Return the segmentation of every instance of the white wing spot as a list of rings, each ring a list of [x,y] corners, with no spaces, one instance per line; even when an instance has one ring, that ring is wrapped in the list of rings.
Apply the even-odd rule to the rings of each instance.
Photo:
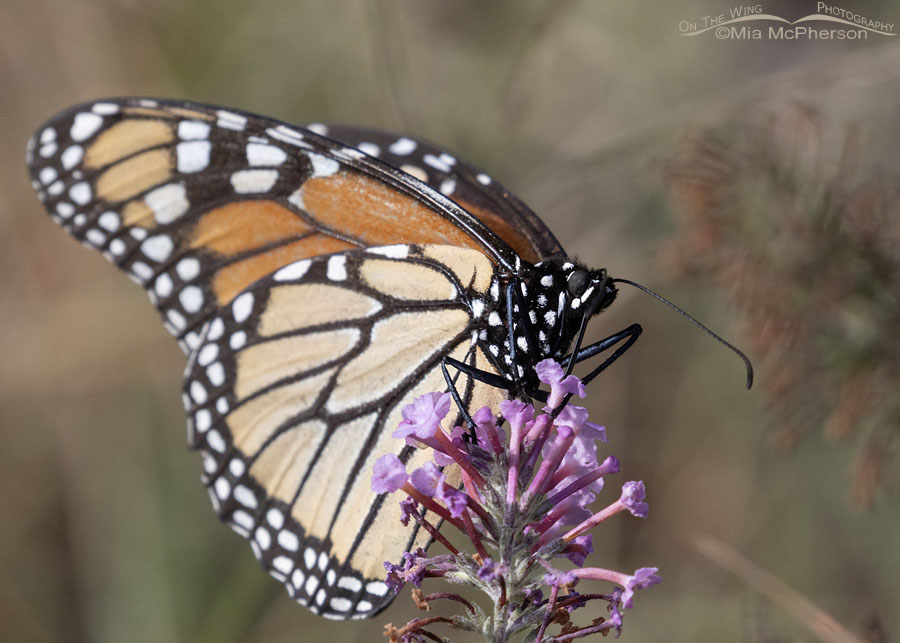
[[[227,414],[229,410],[229,406],[226,397],[220,397],[216,402],[216,409],[219,414],[223,416]],[[235,475],[241,475],[236,473]]]
[[[119,112],[119,108],[118,104],[113,103],[103,102],[99,102],[94,104],[91,109],[94,113],[104,115],[111,115]]]
[[[287,281],[299,279],[305,275],[311,264],[310,259],[304,259],[288,265],[278,270],[273,277],[275,281]]]
[[[176,146],[177,167],[178,171],[184,173],[194,173],[199,172],[207,168],[210,162],[211,144],[208,140],[193,140],[180,143]]]
[[[53,155],[57,150],[57,145],[55,142],[51,142],[45,144],[41,146],[39,152],[42,157],[47,158]]]
[[[336,255],[329,258],[327,266],[327,277],[333,281],[342,281],[347,279],[346,262],[346,255]]]
[[[58,178],[58,174],[55,168],[48,166],[42,169],[39,173],[39,178],[42,183],[46,185],[50,183]]]
[[[254,303],[254,295],[250,292],[245,292],[238,296],[234,301],[232,305],[232,310],[234,318],[237,323],[241,323],[247,319],[252,312]]]
[[[141,279],[144,280],[150,279],[153,275],[153,269],[149,266],[142,262],[136,261],[131,265],[131,269],[132,273]]]
[[[155,281],[154,289],[157,295],[162,298],[166,298],[171,294],[173,286],[172,280],[168,274],[164,273],[159,275]]]
[[[193,140],[208,139],[211,128],[208,123],[195,120],[186,120],[180,122],[178,126],[178,136],[183,140]]]
[[[409,164],[405,164],[400,167],[401,170],[419,180],[423,182],[428,182],[428,175],[426,171],[422,168],[418,166]]]
[[[201,405],[205,403],[207,399],[207,392],[204,386],[197,380],[193,380],[190,385],[189,390],[190,397],[196,404]]]
[[[431,154],[425,154],[422,158],[423,162],[433,168],[446,173],[451,171],[451,166],[442,159]]]
[[[183,281],[190,281],[196,277],[200,271],[200,263],[198,259],[194,257],[187,257],[180,260],[176,266],[176,272]]]
[[[237,458],[233,458],[229,463],[229,470],[236,478],[244,474],[245,468],[243,461]]]
[[[205,345],[199,352],[197,358],[197,363],[201,366],[206,366],[210,364],[218,357],[219,349],[217,344],[211,343]]]
[[[307,547],[304,552],[304,563],[308,569],[313,569],[315,565],[316,561],[316,553],[311,547]]]
[[[66,148],[61,154],[60,159],[63,169],[70,170],[81,162],[83,155],[83,148],[78,145],[73,145]]]
[[[106,239],[106,235],[99,230],[92,228],[86,232],[85,236],[88,242],[95,246],[100,247],[105,243]]]
[[[212,416],[209,410],[205,409],[201,409],[194,415],[195,426],[198,431],[202,433],[207,431],[211,426],[212,420]]]
[[[116,238],[111,241],[109,245],[109,249],[112,254],[116,256],[121,256],[126,251],[127,247],[125,243],[120,239]]]
[[[408,257],[409,251],[409,246],[400,244],[397,245],[385,246],[371,248],[367,249],[369,253],[396,259],[404,259]]]
[[[141,249],[145,256],[156,262],[161,263],[167,260],[174,248],[174,244],[171,238],[166,235],[155,235],[144,240],[141,245]]]
[[[275,557],[272,562],[272,567],[276,570],[280,572],[285,575],[290,574],[294,567],[293,563],[291,559],[283,555]]]
[[[270,525],[276,529],[281,529],[284,523],[284,515],[279,509],[275,508],[271,508],[267,511],[266,518]]]
[[[339,588],[348,590],[352,592],[359,592],[362,588],[362,583],[360,579],[350,576],[343,576],[338,580],[337,585]]]
[[[217,125],[221,128],[239,131],[243,130],[246,125],[247,120],[244,116],[223,110],[219,110],[217,113]]]
[[[113,211],[105,211],[98,218],[98,225],[102,228],[110,232],[114,232],[119,229],[120,222],[118,214]]]
[[[306,126],[306,130],[307,129],[313,132],[322,136],[326,136],[328,133],[328,127],[321,123],[313,123]]]
[[[222,318],[217,317],[210,323],[209,328],[207,334],[207,340],[214,341],[221,337],[224,332],[225,327]]]
[[[407,155],[416,149],[417,145],[416,142],[408,138],[403,137],[391,144],[388,149],[393,154],[402,156]]]
[[[377,157],[380,155],[381,151],[380,147],[374,143],[368,142],[361,142],[357,147],[366,154],[370,156]]]
[[[250,509],[254,509],[258,506],[258,502],[256,496],[249,488],[244,485],[237,485],[234,490],[234,497],[236,501]]]
[[[236,331],[230,338],[229,342],[229,346],[234,350],[238,350],[244,346],[246,342],[246,333],[243,331]]]
[[[267,550],[271,544],[271,536],[268,531],[263,527],[258,527],[255,533],[255,540],[263,550]]]
[[[72,186],[69,191],[70,198],[76,203],[80,205],[85,205],[91,200],[92,192],[89,184],[85,182],[79,182]]]
[[[297,535],[290,531],[283,530],[278,533],[277,540],[278,544],[284,549],[288,551],[295,552],[299,549],[299,539]]]
[[[278,179],[279,174],[277,170],[241,170],[232,174],[230,180],[232,186],[236,193],[240,194],[257,193],[264,193],[269,191],[275,184]]]
[[[476,180],[483,185],[488,185],[492,182],[491,178],[487,175],[483,173],[479,173],[476,177]]]
[[[226,450],[226,445],[225,440],[217,430],[211,429],[206,436],[207,442],[212,449],[217,452],[222,453]]]
[[[309,157],[313,171],[312,177],[326,177],[337,173],[340,167],[340,163],[334,159],[319,154],[311,153],[307,155]]]
[[[160,187],[148,192],[144,198],[145,204],[153,211],[156,222],[163,225],[174,221],[186,213],[189,207],[189,203],[186,196],[185,186],[180,183],[172,183]]]
[[[219,499],[223,501],[227,499],[229,496],[231,489],[229,481],[226,478],[220,477],[216,479],[214,484],[215,492]]]
[[[285,151],[279,147],[270,144],[256,143],[249,143],[246,147],[246,152],[247,160],[250,166],[277,166],[282,164],[287,159],[287,155]]]
[[[47,143],[56,140],[57,133],[55,129],[51,127],[48,127],[41,132],[40,137],[40,143]]]
[[[202,291],[198,286],[190,285],[181,290],[179,294],[179,301],[186,312],[191,313],[195,313],[202,309],[204,300]]]
[[[75,211],[75,207],[71,204],[67,202],[59,202],[56,207],[56,211],[61,217],[66,218],[70,217]]]
[[[226,379],[224,367],[220,362],[215,362],[206,369],[206,373],[210,383],[217,387],[219,387],[223,385]]]
[[[499,315],[495,310],[489,314],[488,320],[489,326],[498,326],[502,323],[501,319]]]
[[[439,188],[440,192],[446,195],[452,195],[456,188],[456,180],[451,178],[443,180]]]
[[[348,599],[343,597],[332,597],[329,602],[330,607],[336,611],[344,612],[349,611],[352,606],[352,602]]]
[[[254,526],[254,519],[246,512],[242,510],[235,510],[232,515],[232,519],[234,523],[243,528],[247,533]]]
[[[386,595],[388,591],[388,586],[384,582],[380,581],[372,581],[366,584],[366,590],[367,592],[376,596],[382,597]]]
[[[103,122],[102,116],[94,113],[84,112],[76,115],[70,130],[70,135],[71,139],[77,142],[83,141],[91,137],[101,126]]]

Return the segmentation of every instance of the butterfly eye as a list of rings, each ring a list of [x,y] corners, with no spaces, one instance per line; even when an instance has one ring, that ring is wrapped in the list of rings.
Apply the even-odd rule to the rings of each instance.
[[[573,297],[579,297],[585,290],[590,280],[590,275],[588,271],[579,269],[571,273],[568,278],[568,292]]]

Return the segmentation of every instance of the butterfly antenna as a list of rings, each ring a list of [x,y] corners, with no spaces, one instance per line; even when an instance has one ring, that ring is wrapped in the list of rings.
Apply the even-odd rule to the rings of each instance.
[[[754,376],[752,363],[746,355],[738,348],[711,330],[709,328],[669,300],[648,288],[636,282],[620,278],[615,278],[610,282],[628,284],[650,295],[676,311],[696,326],[729,349],[741,358],[745,365],[747,373],[747,389],[751,388]]]

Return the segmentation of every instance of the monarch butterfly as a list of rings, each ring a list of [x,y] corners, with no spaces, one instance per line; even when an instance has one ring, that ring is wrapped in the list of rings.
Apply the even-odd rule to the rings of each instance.
[[[54,117],[29,140],[27,159],[33,186],[53,219],[84,244],[99,251],[143,287],[188,356],[183,395],[190,447],[203,454],[203,479],[219,517],[247,539],[264,569],[284,583],[295,600],[328,618],[366,618],[383,609],[391,599],[381,563],[428,542],[427,534],[399,527],[395,506],[372,492],[368,483],[374,461],[393,450],[415,468],[426,455],[391,438],[403,407],[421,393],[450,388],[462,409],[492,406],[512,395],[541,396],[531,367],[544,357],[564,358],[578,334],[570,365],[621,344],[586,380],[600,372],[634,342],[641,331],[637,324],[578,351],[587,319],[613,302],[617,289],[605,270],[589,270],[568,258],[551,232],[532,211],[484,173],[425,142],[362,128],[313,125],[301,128],[245,112],[188,102],[127,98],[81,104]]]

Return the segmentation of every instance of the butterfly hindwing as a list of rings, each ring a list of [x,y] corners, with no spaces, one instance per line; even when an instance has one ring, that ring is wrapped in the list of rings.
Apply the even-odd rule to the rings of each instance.
[[[494,267],[480,252],[450,247],[396,245],[303,260],[285,266],[241,293],[205,326],[199,349],[192,355],[185,379],[185,404],[189,416],[191,446],[204,452],[206,484],[220,517],[248,539],[265,569],[285,583],[292,596],[318,613],[335,618],[369,617],[393,599],[383,582],[383,560],[397,561],[400,551],[427,544],[428,534],[400,526],[397,498],[378,496],[369,487],[373,464],[383,453],[396,452],[411,468],[422,465],[428,454],[390,436],[400,420],[400,409],[419,394],[446,389],[439,362],[446,354],[495,374],[476,332],[491,308],[489,293],[495,279]],[[485,404],[496,408],[506,392],[471,381],[461,391],[473,409]],[[473,310],[472,301],[487,302]]]

